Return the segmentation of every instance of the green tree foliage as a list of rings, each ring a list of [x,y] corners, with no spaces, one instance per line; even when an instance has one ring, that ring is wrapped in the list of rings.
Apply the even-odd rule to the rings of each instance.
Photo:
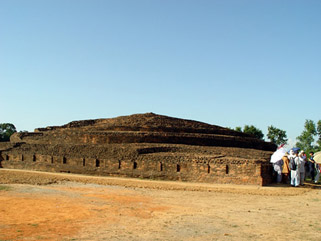
[[[242,132],[242,128],[241,127],[237,127],[236,126],[235,131]]]
[[[243,131],[244,133],[253,135],[257,138],[263,140],[264,136],[263,132],[259,129],[252,125],[251,126],[247,125],[245,125],[243,129]]]
[[[16,132],[16,128],[13,124],[7,123],[1,123],[0,126],[0,141],[8,141],[10,140],[10,136],[14,133]]]
[[[299,141],[296,144],[296,146],[303,150],[304,150],[307,152],[313,151],[316,149],[313,145],[314,140],[314,136],[317,134],[317,130],[315,124],[312,120],[306,120],[305,122],[304,129],[300,136],[299,135],[296,139]]]
[[[321,121],[320,119],[317,123],[317,132],[318,138],[317,142],[318,146],[318,150],[321,150]]]
[[[264,135],[262,131],[254,126],[253,125],[249,126],[250,125],[245,125],[243,129],[241,128],[243,127],[235,127],[235,131],[241,132],[252,135],[259,139],[263,140]]]
[[[284,144],[286,144],[288,139],[287,138],[286,131],[279,129],[271,125],[272,126],[268,126],[268,131],[267,138],[273,143],[277,145]]]

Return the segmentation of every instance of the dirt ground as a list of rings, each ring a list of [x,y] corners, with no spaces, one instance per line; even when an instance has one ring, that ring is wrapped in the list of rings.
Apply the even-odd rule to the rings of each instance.
[[[266,187],[253,186],[221,185],[157,181],[103,177],[92,177],[68,174],[59,174],[16,170],[0,169],[0,240],[181,240],[321,240],[321,192],[320,185],[307,184],[303,187],[295,188],[284,185],[277,185]]]

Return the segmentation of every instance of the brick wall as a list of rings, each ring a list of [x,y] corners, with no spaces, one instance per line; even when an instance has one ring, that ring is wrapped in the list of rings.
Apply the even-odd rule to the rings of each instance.
[[[174,156],[164,156],[142,155],[135,159],[126,159],[90,157],[75,157],[63,155],[53,155],[34,153],[13,153],[9,151],[3,151],[1,154],[2,160],[2,166],[5,168],[13,168],[57,172],[61,172],[83,174],[109,176],[114,176],[131,177],[164,180],[215,183],[248,184],[261,185],[266,185],[272,181],[269,174],[270,166],[263,163],[240,159],[209,158],[202,158],[201,160]]]

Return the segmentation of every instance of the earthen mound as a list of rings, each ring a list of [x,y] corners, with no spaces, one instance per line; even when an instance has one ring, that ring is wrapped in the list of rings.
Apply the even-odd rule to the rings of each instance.
[[[213,146],[232,147],[251,148],[271,151],[275,149],[274,145],[255,138],[255,137],[239,132],[230,129],[195,121],[176,118],[150,113],[146,113],[107,119],[88,120],[80,121],[74,121],[62,126],[55,126],[36,129],[34,133],[17,133],[11,138],[12,142],[20,142],[43,143],[59,144],[63,143],[68,144],[101,144],[124,143],[159,143],[182,144],[205,146]]]
[[[271,182],[269,158],[271,154],[276,148],[274,144],[262,141],[252,136],[229,129],[196,121],[182,119],[149,113],[112,118],[78,121],[74,121],[62,126],[53,126],[37,129],[33,132],[23,132],[12,135],[10,143],[0,145],[2,163],[4,167],[60,172],[66,172],[99,175],[137,177],[157,179],[220,183],[232,183],[263,184]]]

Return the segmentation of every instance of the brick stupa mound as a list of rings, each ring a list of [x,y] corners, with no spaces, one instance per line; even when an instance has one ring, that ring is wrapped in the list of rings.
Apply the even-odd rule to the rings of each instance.
[[[230,183],[265,184],[271,181],[270,165],[268,163],[271,152],[276,148],[274,144],[257,139],[252,136],[225,128],[200,122],[158,115],[151,113],[146,113],[107,119],[102,119],[78,121],[74,121],[62,126],[54,126],[43,128],[39,128],[32,132],[15,133],[11,138],[10,143],[2,144],[2,166],[10,168],[21,168],[46,171],[78,173],[96,175],[137,177],[157,179],[220,183]]]

